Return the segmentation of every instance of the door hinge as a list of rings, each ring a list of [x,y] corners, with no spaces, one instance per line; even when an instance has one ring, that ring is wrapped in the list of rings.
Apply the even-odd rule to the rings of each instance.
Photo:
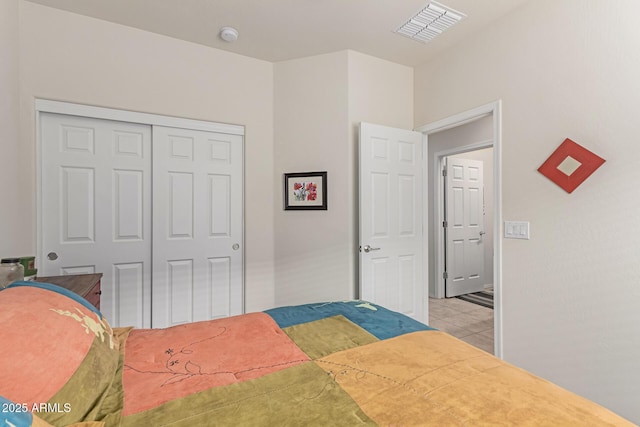
[[[443,272],[443,279],[446,279],[444,280],[448,279],[448,274],[445,270],[445,272]]]
[[[448,170],[444,169],[442,171],[442,176],[446,176],[445,177],[447,176],[447,171]]]
[[[445,221],[443,221],[443,227],[446,228],[448,227],[448,223],[445,219]]]

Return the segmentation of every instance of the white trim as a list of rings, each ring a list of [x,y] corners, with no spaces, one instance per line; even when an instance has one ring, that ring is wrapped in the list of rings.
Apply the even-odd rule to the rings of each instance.
[[[495,102],[483,105],[457,114],[417,128],[416,130],[427,134],[442,131],[468,123],[476,120],[493,113],[496,105],[500,105],[501,101],[495,101]]]
[[[36,118],[40,112],[45,112],[62,114],[118,121],[162,126],[195,130],[207,131],[220,133],[240,135],[245,136],[245,126],[204,121],[146,113],[107,108],[49,100],[35,99]]]
[[[35,121],[35,138],[36,144],[35,148],[36,162],[36,228],[36,259],[41,255],[43,255],[43,243],[42,230],[43,226],[42,189],[42,152],[41,143],[42,140],[41,133],[40,114],[36,108]],[[38,267],[38,261],[36,261],[36,267]],[[41,259],[41,264],[45,259]]]
[[[449,129],[478,119],[491,114],[493,119],[494,191],[494,321],[494,353],[498,358],[503,358],[503,342],[502,305],[502,240],[501,236],[502,224],[502,193],[501,170],[502,133],[501,100],[498,100],[457,114],[415,129],[426,134],[426,145],[428,150],[428,135],[437,132]],[[425,170],[427,170],[427,157],[425,154]],[[425,251],[425,257],[428,257],[428,251]],[[436,169],[436,175],[440,170]]]
[[[423,236],[422,240],[423,260],[423,287],[425,291],[423,294],[423,315],[424,323],[429,323],[429,242],[429,234],[428,219],[429,215],[428,206],[428,197],[422,197],[422,232]],[[422,190],[425,195],[428,191],[428,184],[429,180],[427,164],[428,156],[428,135],[423,132],[422,143],[423,168],[422,169]]]

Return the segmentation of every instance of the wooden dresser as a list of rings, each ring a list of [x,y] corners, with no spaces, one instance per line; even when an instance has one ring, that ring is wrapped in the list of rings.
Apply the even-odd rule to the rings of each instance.
[[[98,273],[94,274],[88,274],[72,275],[37,277],[34,280],[38,282],[48,283],[57,285],[67,289],[83,297],[98,309],[100,309],[101,282],[102,273]]]

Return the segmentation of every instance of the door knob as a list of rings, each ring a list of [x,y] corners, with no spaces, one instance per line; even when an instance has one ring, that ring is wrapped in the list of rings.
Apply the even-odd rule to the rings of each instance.
[[[483,231],[481,231],[479,232],[480,236],[484,236],[482,235],[487,234]]]
[[[47,258],[52,261],[54,261],[58,259],[58,257],[57,253],[53,252],[49,252],[47,255]]]
[[[378,247],[372,247],[369,245],[365,245],[363,248],[364,252],[367,253],[371,252],[372,251],[376,251],[381,249]]]

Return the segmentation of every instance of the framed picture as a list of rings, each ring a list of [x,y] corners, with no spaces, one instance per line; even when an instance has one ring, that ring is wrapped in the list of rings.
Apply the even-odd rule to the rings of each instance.
[[[284,173],[284,210],[327,210],[327,171],[322,172]]]

